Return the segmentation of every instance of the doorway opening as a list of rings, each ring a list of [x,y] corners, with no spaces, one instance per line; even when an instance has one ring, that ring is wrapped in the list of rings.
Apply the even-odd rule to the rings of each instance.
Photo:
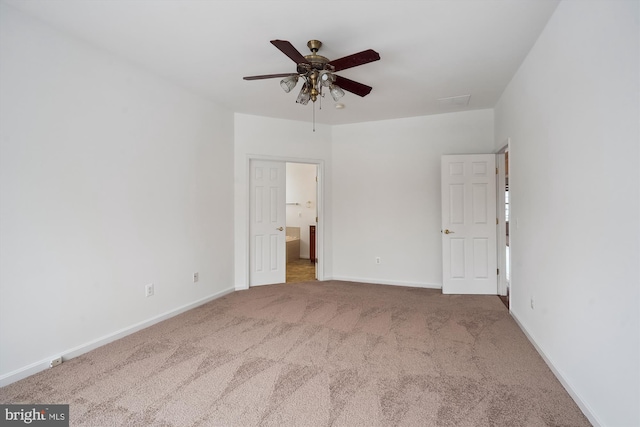
[[[497,157],[498,173],[496,182],[497,188],[497,198],[498,234],[497,238],[498,244],[498,266],[499,270],[498,289],[498,296],[509,310],[510,284],[511,269],[510,266],[510,254],[509,219],[510,208],[509,185],[509,147],[510,141],[508,138],[505,144],[498,152]]]
[[[289,158],[278,158],[258,156],[249,156],[248,161],[248,212],[247,229],[248,233],[247,252],[247,277],[248,287],[286,283],[286,226],[297,227],[299,231],[299,243],[303,250],[315,250],[314,280],[324,281],[323,268],[324,264],[323,251],[324,246],[323,241],[324,237],[322,216],[323,210],[323,186],[324,164],[322,160]],[[286,173],[287,163],[298,164],[305,164],[315,172],[312,179],[304,181],[304,186],[311,186],[311,193],[316,197],[287,200],[287,182]],[[297,213],[287,224],[287,205],[305,209]],[[310,245],[308,236],[311,224],[316,226],[315,245]],[[289,185],[293,184],[295,189],[297,179],[291,178]],[[305,252],[296,251],[298,257]],[[299,193],[301,197],[309,193]]]
[[[504,188],[505,196],[505,204],[504,208],[505,212],[506,254],[506,262],[505,266],[507,286],[507,294],[509,293],[510,285],[510,256],[509,233],[509,208],[510,204],[509,199],[509,152],[508,149],[505,153],[505,184]]]
[[[314,164],[286,162],[286,169],[286,283],[294,283],[312,281],[317,280],[317,267],[316,233],[318,213],[317,206],[317,186],[318,166]]]

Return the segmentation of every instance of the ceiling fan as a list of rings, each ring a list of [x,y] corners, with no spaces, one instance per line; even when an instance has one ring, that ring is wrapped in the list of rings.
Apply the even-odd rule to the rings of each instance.
[[[311,51],[310,55],[303,56],[289,41],[281,40],[272,40],[271,43],[297,64],[296,73],[286,73],[251,76],[244,77],[244,80],[254,80],[284,77],[280,84],[284,91],[288,93],[295,87],[301,77],[304,83],[296,102],[304,105],[308,104],[309,100],[315,103],[318,97],[322,95],[323,88],[327,88],[335,102],[344,95],[344,90],[363,97],[371,93],[372,87],[334,74],[336,72],[379,60],[381,55],[370,49],[331,61],[325,57],[317,54],[322,44],[319,40],[310,40],[307,45]]]

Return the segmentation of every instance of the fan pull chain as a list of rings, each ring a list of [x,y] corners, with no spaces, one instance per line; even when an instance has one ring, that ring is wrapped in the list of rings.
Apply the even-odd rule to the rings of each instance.
[[[313,132],[315,132],[315,101],[313,104]]]

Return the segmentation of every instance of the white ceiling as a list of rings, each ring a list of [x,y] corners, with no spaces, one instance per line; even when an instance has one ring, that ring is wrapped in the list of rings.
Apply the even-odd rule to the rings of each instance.
[[[337,111],[330,96],[324,98],[321,111],[315,110],[318,123],[341,124],[435,114],[454,111],[492,108],[539,35],[560,0],[527,0],[318,1],[117,0],[5,0],[11,5],[39,18],[68,33],[106,50],[191,90],[204,95],[237,112],[311,122],[313,103],[306,106],[296,104],[297,89],[286,95],[279,86],[279,79],[244,81],[243,76],[263,74],[295,72],[295,63],[268,42],[274,39],[288,40],[304,55],[308,54],[307,41],[315,38],[324,42],[319,54],[335,59],[370,48],[380,53],[381,60],[337,73],[373,87],[371,94],[362,98],[348,92],[341,101],[346,107]],[[436,99],[471,94],[469,106],[441,106]]]

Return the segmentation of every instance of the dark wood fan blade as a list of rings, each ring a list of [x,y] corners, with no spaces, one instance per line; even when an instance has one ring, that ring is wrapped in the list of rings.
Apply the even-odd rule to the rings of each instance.
[[[361,65],[371,62],[376,61],[380,59],[380,55],[375,51],[370,49],[364,51],[331,61],[330,60],[330,65],[334,66],[336,72]]]
[[[363,84],[340,76],[336,75],[336,79],[335,84],[344,90],[353,93],[362,97],[366,96],[372,91],[372,87]]]
[[[245,80],[253,80],[266,79],[283,77],[287,77],[293,75],[297,75],[294,73],[281,73],[279,74],[271,74],[265,75],[247,76],[242,78]]]
[[[291,59],[297,64],[304,63],[309,63],[307,59],[288,41],[282,40],[272,40],[271,43]]]

